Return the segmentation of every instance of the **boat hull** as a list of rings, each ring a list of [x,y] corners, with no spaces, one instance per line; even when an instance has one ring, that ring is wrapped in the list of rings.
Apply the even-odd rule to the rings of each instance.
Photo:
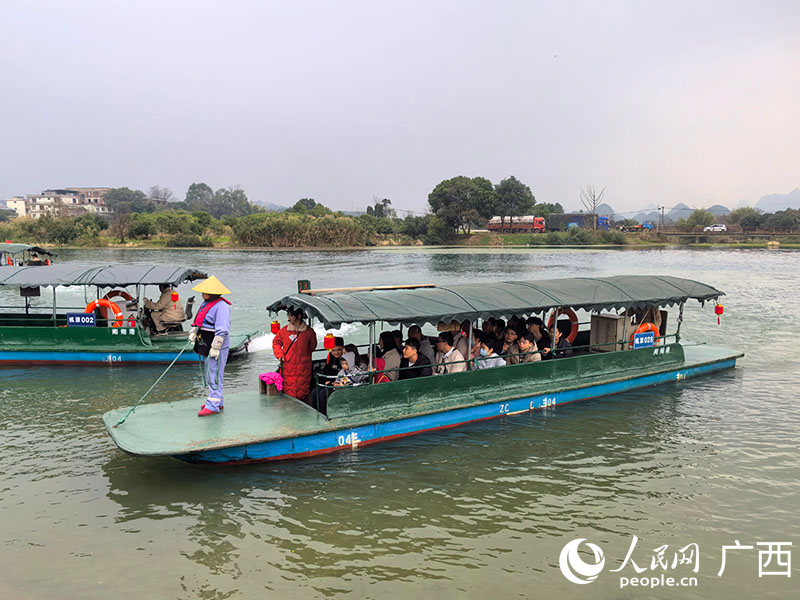
[[[105,426],[119,447],[130,454],[146,456],[170,456],[192,463],[231,464],[300,458],[371,444],[478,421],[563,405],[568,403],[671,382],[733,368],[741,353],[706,345],[685,349],[677,344],[664,347],[561,359],[536,363],[344,389],[335,392],[328,400],[328,419],[302,402],[285,395],[267,396],[252,392],[230,396],[225,414],[199,419],[195,416],[197,399],[141,406],[122,427],[116,425],[126,411],[121,408],[103,415]]]
[[[200,357],[189,348],[180,353],[187,343],[186,336],[178,340],[166,340],[148,344],[139,337],[131,335],[128,344],[107,345],[87,343],[83,344],[72,344],[72,347],[60,347],[36,348],[36,344],[31,344],[27,348],[14,349],[11,344],[5,346],[0,352],[0,366],[33,366],[37,365],[84,366],[126,366],[156,364],[168,364],[177,358],[176,364],[194,364],[200,362]],[[230,357],[248,353],[249,341],[258,334],[232,335]]]
[[[574,402],[682,380],[735,367],[735,358],[721,362],[626,380],[522,398],[379,423],[288,439],[276,440],[237,447],[176,455],[177,459],[192,463],[217,464],[234,464],[302,458],[389,441],[409,436],[458,426],[474,422],[559,406]]]

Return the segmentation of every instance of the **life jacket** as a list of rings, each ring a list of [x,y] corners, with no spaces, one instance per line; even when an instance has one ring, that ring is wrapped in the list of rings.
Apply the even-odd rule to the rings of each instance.
[[[192,326],[201,328],[207,314],[213,306],[215,306],[218,302],[222,301],[230,305],[232,303],[225,299],[220,297],[211,302],[208,303],[201,307],[193,322]]]

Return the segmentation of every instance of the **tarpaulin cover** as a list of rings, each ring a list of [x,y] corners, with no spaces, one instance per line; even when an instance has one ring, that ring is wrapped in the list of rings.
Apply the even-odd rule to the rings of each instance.
[[[207,278],[206,274],[193,268],[169,266],[129,265],[114,265],[96,266],[73,264],[59,264],[44,268],[36,266],[26,267],[12,267],[0,268],[0,286],[28,287],[41,286],[90,286],[109,287],[135,285],[150,285],[165,284],[178,285],[183,282]]]
[[[335,328],[345,323],[367,323],[380,321],[405,325],[469,319],[528,315],[556,307],[591,310],[612,310],[658,306],[672,306],[693,298],[702,302],[720,297],[724,293],[706,284],[677,277],[632,275],[597,278],[571,278],[535,281],[495,282],[448,285],[410,289],[380,290],[289,295],[271,304],[266,309],[275,312],[290,307],[303,309],[308,315],[322,321],[328,328]]]

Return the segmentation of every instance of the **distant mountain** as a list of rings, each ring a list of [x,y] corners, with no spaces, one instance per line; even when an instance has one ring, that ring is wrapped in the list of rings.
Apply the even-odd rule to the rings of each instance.
[[[706,209],[712,213],[716,216],[724,216],[730,214],[731,210],[724,206],[720,205],[714,205]]]
[[[676,221],[682,218],[687,219],[695,210],[688,207],[688,206],[682,203],[679,203],[669,211],[665,216],[673,221]]]
[[[271,203],[256,200],[252,203],[264,208],[269,212],[281,212],[285,211],[289,208],[287,207]]]
[[[597,214],[603,216],[603,215],[610,216],[614,215],[614,210],[611,206],[606,203],[602,203],[597,206]]]
[[[797,188],[790,193],[785,195],[779,194],[772,194],[761,197],[756,204],[755,208],[759,209],[766,213],[771,213],[784,210],[788,208],[800,209],[800,188]]]

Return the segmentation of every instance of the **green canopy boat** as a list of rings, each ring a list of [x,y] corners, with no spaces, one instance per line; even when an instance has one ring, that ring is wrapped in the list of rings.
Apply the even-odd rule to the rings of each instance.
[[[361,446],[474,421],[557,406],[566,403],[684,379],[734,367],[740,352],[703,344],[682,344],[679,339],[684,305],[688,300],[715,301],[724,293],[706,284],[676,277],[622,276],[599,278],[575,278],[544,281],[449,285],[391,286],[327,290],[305,290],[275,301],[267,308],[272,312],[298,307],[331,329],[346,323],[360,323],[369,327],[369,343],[365,352],[374,371],[375,326],[379,323],[404,326],[465,320],[472,328],[489,318],[537,316],[551,311],[551,320],[572,342],[572,356],[490,368],[479,368],[468,350],[468,371],[378,383],[379,373],[372,371],[364,385],[343,385],[330,394],[325,414],[263,382],[251,392],[228,395],[224,413],[208,418],[194,417],[199,398],[137,407],[105,413],[104,423],[119,448],[134,455],[171,456],[191,462],[225,464],[296,458]],[[678,306],[675,332],[667,334],[667,307]],[[567,321],[556,318],[566,313]]]
[[[188,327],[185,323],[172,323],[165,334],[153,334],[145,324],[146,311],[142,302],[147,286],[169,285],[176,288],[183,283],[204,279],[207,275],[197,269],[186,267],[128,265],[84,265],[70,263],[55,265],[43,269],[33,266],[0,268],[0,298],[5,300],[9,295],[3,292],[17,289],[24,302],[23,306],[9,306],[3,301],[0,307],[0,365],[76,364],[103,365],[163,364],[172,362],[195,363],[199,358],[188,348]],[[231,334],[230,355],[245,353],[254,334]],[[83,289],[83,304],[76,306],[74,300],[58,302],[59,290],[62,296],[69,286]],[[52,288],[52,304],[48,305],[39,302],[43,288]],[[191,318],[194,296],[186,302],[187,322]]]
[[[0,244],[0,266],[50,266],[53,259],[56,255],[48,250],[39,246],[17,243],[8,242],[4,244]]]

